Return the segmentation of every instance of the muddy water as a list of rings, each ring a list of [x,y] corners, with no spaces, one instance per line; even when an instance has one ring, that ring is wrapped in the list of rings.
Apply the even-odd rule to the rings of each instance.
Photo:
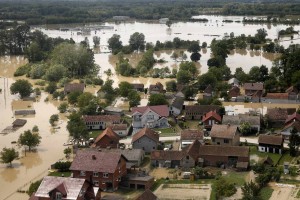
[[[4,89],[0,95],[0,131],[1,131],[12,123],[17,118],[22,118],[27,120],[25,126],[14,132],[4,135],[0,133],[0,149],[7,147],[14,147],[20,152],[20,159],[13,162],[13,168],[7,168],[7,164],[0,164],[0,199],[28,199],[28,195],[24,194],[14,193],[17,189],[22,188],[31,180],[45,175],[49,166],[59,159],[63,157],[64,142],[68,141],[68,135],[65,121],[60,121],[58,126],[62,128],[56,130],[54,134],[50,132],[51,128],[49,123],[49,119],[52,114],[58,113],[57,108],[51,103],[45,103],[44,100],[48,94],[42,93],[40,100],[37,102],[23,101],[19,100],[17,96],[9,94],[9,87],[14,81],[13,79],[4,77],[11,77],[16,67],[27,62],[21,57],[0,57],[0,88]],[[18,140],[19,135],[26,130],[31,129],[34,125],[38,125],[40,134],[42,138],[40,146],[35,150],[37,151],[24,154],[24,148],[21,148],[10,142]],[[36,109],[36,115],[34,116],[24,117],[14,116],[12,111],[16,109]]]

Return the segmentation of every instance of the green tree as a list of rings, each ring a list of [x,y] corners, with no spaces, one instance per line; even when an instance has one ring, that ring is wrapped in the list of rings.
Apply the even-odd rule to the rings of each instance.
[[[221,177],[221,178],[214,183],[214,186],[216,190],[216,198],[219,199],[226,197],[229,197],[236,193],[237,190],[234,184],[229,182],[225,179]]]
[[[264,43],[266,40],[266,36],[268,35],[266,30],[263,28],[262,29],[258,29],[256,35],[255,33],[255,38],[256,38],[261,42],[259,43]]]
[[[93,36],[93,39],[94,47],[96,47],[100,45],[100,37],[98,36]]]
[[[13,148],[8,148],[4,147],[0,153],[0,157],[1,163],[3,163],[8,164],[8,162],[11,168],[12,166],[12,161],[19,158],[19,153]]]
[[[67,72],[65,67],[63,65],[55,64],[56,65],[51,65],[47,71],[46,71],[45,75],[45,79],[51,82],[56,82],[60,80],[61,79],[66,76],[66,72]]]
[[[171,27],[172,23],[171,19],[170,21],[169,19],[166,23],[166,24],[168,27],[169,29]]]
[[[198,53],[199,52],[201,48],[199,44],[199,41],[194,41],[189,45],[188,50],[188,52],[194,53]]]
[[[78,141],[78,140],[83,139],[88,139],[89,134],[88,133],[85,123],[82,118],[81,115],[81,114],[74,112],[68,117],[69,120],[67,124],[67,129],[69,132],[71,136],[73,136],[74,139]]]
[[[83,93],[79,91],[75,91],[68,94],[68,102],[71,104],[76,104],[79,96]]]
[[[243,195],[242,200],[260,200],[262,199],[260,195],[260,187],[253,182],[251,181],[248,183],[244,183],[244,184],[241,189],[242,189],[242,193]]]
[[[158,105],[168,105],[168,102],[165,97],[164,94],[151,94],[149,98],[149,103],[147,104],[151,106]]]
[[[240,131],[242,134],[242,135],[246,136],[250,134],[251,134],[252,131],[251,126],[249,122],[244,122],[240,124]]]
[[[216,86],[217,82],[217,80],[215,76],[211,73],[207,73],[200,75],[198,78],[198,84],[199,90],[205,90],[205,89],[209,84],[214,88]]]
[[[85,92],[81,94],[77,97],[77,104],[79,108],[82,108],[89,105],[89,102],[93,100],[94,98],[95,100],[95,96],[91,93],[89,92]]]
[[[30,196],[37,191],[42,181],[43,180],[38,180],[38,181],[31,183],[29,188],[28,191],[25,192]]]
[[[55,126],[55,123],[59,120],[59,116],[56,114],[54,114],[50,116],[49,123],[52,125],[50,126]]]
[[[177,89],[177,85],[175,80],[169,80],[171,81],[167,81],[166,84],[166,90],[171,92],[175,92]]]
[[[68,103],[64,102],[62,103],[58,106],[59,113],[60,112],[61,113],[65,113],[67,111],[68,107]]]
[[[178,71],[176,76],[178,84],[185,84],[189,83],[192,78],[192,76],[188,71],[184,70],[179,70],[181,71]]]
[[[64,152],[65,156],[67,159],[70,158],[70,155],[72,152],[71,148],[67,147],[69,148],[64,149]]]
[[[171,58],[175,60],[176,62],[179,56],[176,52],[172,52],[174,53],[171,55]]]
[[[25,50],[25,56],[28,60],[30,62],[38,62],[43,60],[44,58],[44,53],[41,49],[37,42],[36,43],[35,41],[31,43],[29,47]]]
[[[104,93],[104,98],[106,99],[107,103],[108,103],[112,102],[115,98],[116,96],[116,92],[113,87],[113,85],[112,87],[114,81],[109,79],[107,79],[101,88],[100,91]]]
[[[39,129],[37,125],[36,125],[32,128],[32,132],[39,132]]]
[[[109,49],[113,52],[112,53],[116,55],[116,54],[120,52],[123,46],[122,47],[122,42],[120,40],[120,35],[114,34],[110,39],[109,37],[108,44]]]
[[[18,143],[19,144],[22,146],[26,146],[30,149],[28,150],[31,151],[31,149],[39,145],[41,141],[41,136],[37,133],[33,133],[29,130],[25,131],[23,132],[25,133],[23,133],[19,136]],[[26,153],[26,150],[25,151]]]
[[[21,97],[22,98],[30,96],[30,95],[33,91],[32,86],[32,84],[28,82],[29,81],[22,79],[17,80],[15,83],[14,83],[11,85],[10,90],[11,94],[15,94],[19,93]]]
[[[131,35],[129,41],[129,45],[133,51],[135,50],[139,51],[143,51],[145,48],[145,37],[143,33],[135,32],[135,33]]]
[[[119,94],[123,97],[128,97],[129,93],[133,88],[133,86],[129,83],[125,81],[123,81],[119,83]]]
[[[289,141],[290,141],[288,145],[290,150],[290,155],[294,157],[297,155],[298,150],[300,143],[300,135],[299,137],[298,132],[296,128],[295,127],[290,131],[291,133],[289,137]]]
[[[129,104],[130,108],[133,107],[140,105],[140,102],[141,98],[137,91],[133,90],[131,90],[130,92],[129,90],[128,96]]]
[[[57,86],[56,82],[49,82],[49,83],[45,89],[45,91],[51,94],[52,94],[56,91],[57,87]]]

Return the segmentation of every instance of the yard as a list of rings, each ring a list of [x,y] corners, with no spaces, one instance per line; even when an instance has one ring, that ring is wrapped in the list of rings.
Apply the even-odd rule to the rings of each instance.
[[[158,128],[152,129],[157,132],[158,132],[161,137],[175,136],[179,135],[176,133],[178,132],[176,128],[171,127],[169,128]]]
[[[276,165],[279,161],[282,155],[278,154],[270,153],[260,152],[257,150],[257,146],[250,146],[250,161],[254,159],[256,164],[260,159],[266,158],[268,155],[273,161],[274,165]]]
[[[92,130],[94,131],[90,131],[89,134],[89,138],[94,138],[95,140],[98,136],[99,135],[104,131],[102,130]]]

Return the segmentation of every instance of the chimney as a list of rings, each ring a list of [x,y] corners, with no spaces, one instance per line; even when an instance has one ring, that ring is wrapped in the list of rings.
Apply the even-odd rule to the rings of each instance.
[[[96,160],[96,156],[94,155],[92,155],[92,159],[95,160]]]

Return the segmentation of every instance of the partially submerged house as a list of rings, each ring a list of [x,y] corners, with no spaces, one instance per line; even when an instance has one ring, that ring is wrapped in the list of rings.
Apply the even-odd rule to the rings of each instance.
[[[66,85],[65,83],[64,90],[64,94],[66,95],[72,92],[83,92],[85,87],[85,84],[83,83],[67,83]]]
[[[230,101],[236,102],[237,101],[237,97],[240,96],[240,88],[236,86],[233,86],[228,92],[228,94]]]
[[[100,200],[101,198],[101,193],[99,189],[98,188],[94,189],[92,184],[88,181],[84,179],[79,178],[61,177],[49,176],[45,176],[47,177],[44,177],[39,187],[29,200],[62,200],[60,199],[77,200],[89,199]]]
[[[35,115],[36,113],[36,111],[34,110],[15,110],[14,114],[17,115],[21,115],[25,116],[30,115]]]
[[[92,147],[109,148],[117,148],[119,147],[119,143],[120,137],[113,131],[111,127],[107,127],[103,132],[98,135],[93,144]]]
[[[285,140],[289,140],[290,134],[291,136],[291,132],[294,128],[299,136],[300,134],[300,122],[298,121],[293,121],[285,125],[283,129],[282,128],[281,133],[283,137]]]
[[[146,127],[153,128],[157,127],[160,128],[167,127],[169,126],[167,117],[169,117],[169,109],[167,105],[158,105],[156,106],[151,106],[133,107],[132,110],[132,124],[133,128],[142,128]]]
[[[121,122],[121,117],[118,115],[85,115],[84,114],[83,119],[86,125],[87,129],[92,130],[103,130],[107,128],[108,126],[112,126],[114,124],[120,124]]]
[[[119,108],[111,106],[108,106],[103,109],[103,110],[106,115],[114,115],[123,116],[124,114],[123,110]]]
[[[127,171],[126,166],[126,159],[121,153],[109,152],[103,152],[96,150],[78,150],[76,155],[71,165],[70,169],[73,173],[73,177],[76,178],[84,179],[91,182],[94,186],[99,188],[104,191],[110,190],[114,191],[118,189],[121,179],[126,176]]]
[[[213,145],[232,146],[238,146],[240,143],[240,132],[238,128],[238,126],[229,124],[223,125],[225,124],[221,125],[214,124],[212,127],[210,134],[212,143]]]
[[[260,92],[261,92],[262,95],[262,93],[264,88],[264,84],[262,83],[244,83],[243,87],[244,87],[246,97],[247,96],[253,96],[255,93]]]
[[[203,131],[194,129],[190,130],[192,129],[185,129],[184,131],[183,129],[180,136],[181,148],[184,148],[191,144],[196,140],[200,142],[201,143],[203,143],[204,134]]]
[[[27,120],[23,119],[17,119],[12,123],[13,127],[13,128],[17,128],[22,127],[27,123]]]
[[[156,150],[159,143],[159,137],[158,133],[146,127],[135,133],[132,137],[132,147],[135,149],[141,149],[145,151],[146,153],[150,153],[151,151]]]
[[[282,135],[278,136],[272,135],[259,135],[258,142],[258,150],[261,152],[275,153],[282,154],[283,146],[284,139],[283,139]]]
[[[299,102],[299,90],[294,86],[289,87],[285,92],[288,93],[288,99],[291,100],[296,100],[296,101],[298,100]]]

